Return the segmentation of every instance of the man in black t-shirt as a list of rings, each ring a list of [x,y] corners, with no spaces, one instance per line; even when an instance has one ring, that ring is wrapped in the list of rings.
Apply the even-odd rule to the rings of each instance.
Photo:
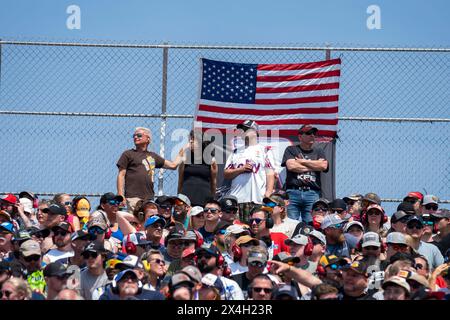
[[[141,127],[135,129],[133,137],[135,148],[123,152],[117,164],[119,170],[117,178],[117,193],[125,198],[127,202],[128,211],[133,211],[136,204],[139,200],[144,200],[153,199],[154,195],[154,177],[156,168],[162,168],[175,170],[182,161],[184,154],[184,148],[182,148],[174,161],[167,160],[155,153],[147,150],[151,140],[151,134],[149,129]]]
[[[285,188],[289,196],[288,217],[292,219],[301,221],[308,223],[312,221],[311,212],[313,203],[320,198],[321,183],[320,178],[320,172],[328,172],[328,161],[326,160],[324,150],[314,147],[315,137],[318,129],[310,125],[304,125],[299,130],[299,145],[286,147],[281,165],[287,168],[286,184]]]

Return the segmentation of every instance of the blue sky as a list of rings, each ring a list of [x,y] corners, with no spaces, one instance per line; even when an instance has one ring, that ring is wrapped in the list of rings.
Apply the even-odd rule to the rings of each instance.
[[[274,45],[314,45],[394,47],[449,47],[450,1],[365,1],[361,0],[295,1],[234,0],[146,1],[42,0],[38,1],[0,0],[0,38],[9,40],[78,41],[82,40],[148,43]],[[70,111],[132,113],[158,113],[160,104],[160,57],[144,51],[125,52],[130,64],[123,63],[124,51],[104,56],[93,49],[78,51],[80,59],[67,62],[64,54],[71,54],[71,49],[20,48],[19,54],[6,46],[3,51],[0,110]],[[115,189],[115,162],[122,151],[130,146],[131,129],[140,124],[134,119],[96,119],[70,118],[59,119],[55,127],[55,118],[38,118],[25,123],[22,118],[6,117],[7,126],[0,128],[3,138],[21,142],[26,150],[5,154],[5,160],[12,168],[3,180],[14,191],[25,189],[46,192],[75,192],[100,193]],[[427,191],[450,200],[450,135],[447,124],[406,125],[375,123],[341,122],[341,141],[338,145],[337,195],[341,197],[357,190],[362,193],[376,191],[384,198],[401,198],[409,191]],[[448,103],[450,99],[449,70],[437,70],[432,67],[448,66],[448,54],[429,55],[423,58],[406,54],[391,56],[378,53],[359,54],[334,51],[333,57],[342,55],[344,61],[340,105],[340,116],[449,117]],[[246,59],[254,61],[262,56],[238,52],[177,52],[173,50],[170,55],[172,62],[192,60],[169,69],[168,111],[177,114],[192,114],[197,90],[197,75],[187,74],[187,70],[196,70],[198,57],[227,60]],[[267,63],[323,60],[322,52],[310,52],[294,57],[292,52],[263,56]],[[66,26],[68,5],[78,5],[81,10],[81,30],[69,30]],[[378,5],[381,11],[381,30],[369,30],[366,25],[368,5]],[[144,124],[154,128],[155,142],[153,149],[159,151],[159,123],[145,120]],[[174,120],[168,123],[168,133],[178,127],[189,127],[185,120]],[[408,61],[403,65],[413,76],[405,76],[395,63],[400,60]],[[24,124],[29,137],[18,138],[18,124]],[[174,183],[166,183],[165,190],[173,194]],[[77,140],[61,141],[61,137],[69,139],[76,134]],[[169,173],[172,182],[177,180],[175,173]],[[142,72],[142,60],[148,62]],[[401,138],[391,137],[401,131]],[[80,180],[90,187],[80,187]],[[46,156],[56,150],[56,156]],[[76,170],[85,166],[90,170]],[[420,139],[412,138],[419,133]]]

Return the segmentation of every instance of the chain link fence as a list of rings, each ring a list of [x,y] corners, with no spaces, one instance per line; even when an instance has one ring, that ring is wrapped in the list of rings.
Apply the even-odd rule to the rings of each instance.
[[[0,133],[3,139],[1,192],[18,192],[26,189],[48,196],[60,192],[95,196],[116,189],[116,161],[125,149],[133,147],[131,135],[136,126],[151,127],[153,134],[151,149],[161,153],[167,158],[173,158],[181,141],[175,134],[177,129],[191,130],[198,95],[199,59],[204,58],[245,63],[288,63],[324,60],[327,56],[342,59],[342,69],[339,108],[339,137],[337,141],[336,196],[343,197],[354,192],[376,192],[387,201],[387,212],[395,212],[396,202],[410,191],[434,194],[448,204],[450,197],[450,80],[450,49],[299,47],[252,47],[73,43],[27,42],[2,41],[0,45]],[[169,194],[176,193],[177,171],[160,170],[155,186],[159,191]]]

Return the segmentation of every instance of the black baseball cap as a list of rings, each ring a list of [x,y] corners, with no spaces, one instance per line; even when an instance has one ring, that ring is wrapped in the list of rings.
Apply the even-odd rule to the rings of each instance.
[[[124,199],[121,195],[117,195],[111,192],[109,192],[104,194],[103,194],[100,199],[100,203],[106,203],[106,202],[111,200],[115,200],[121,203]]]
[[[342,199],[341,199],[337,198],[339,199],[334,199],[329,206],[332,209],[336,209],[347,210],[347,206],[346,202]]]
[[[45,277],[62,276],[69,276],[74,273],[72,272],[68,272],[67,267],[63,264],[61,262],[55,261],[57,262],[50,263],[45,267],[43,273]]]
[[[66,216],[67,214],[67,212],[64,206],[61,206],[57,204],[52,204],[48,207],[43,209],[42,212],[55,215],[61,215]]]
[[[401,210],[399,210],[392,215],[391,219],[391,223],[395,223],[404,218],[410,216],[407,213]]]
[[[257,123],[255,121],[251,120],[246,120],[242,123],[237,125],[237,129],[241,129],[245,131],[245,130],[252,129],[256,131],[258,131],[259,128]]]
[[[397,211],[403,211],[407,214],[412,215],[410,214],[415,214],[414,207],[415,206],[411,203],[407,202],[403,202],[399,204],[397,208]]]

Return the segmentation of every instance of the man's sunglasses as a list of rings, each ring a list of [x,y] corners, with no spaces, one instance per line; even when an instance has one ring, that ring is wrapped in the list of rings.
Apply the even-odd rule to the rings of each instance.
[[[389,244],[389,246],[391,246],[393,250],[403,252],[407,251],[408,247],[407,245],[399,244]]]
[[[121,203],[117,200],[112,199],[114,200],[109,200],[105,203],[107,203],[111,205],[118,205]]]
[[[436,211],[438,209],[438,205],[432,204],[427,204],[426,206],[425,204],[425,209],[430,210]]]
[[[84,252],[80,255],[85,259],[94,258],[94,259],[98,257],[98,253],[97,252],[93,252],[87,251],[89,252]]]
[[[356,202],[357,201],[353,201],[349,200],[349,202],[348,200],[346,204],[348,205],[346,206],[353,206]]]
[[[333,213],[337,214],[341,214],[346,210],[340,209],[333,209]]]
[[[213,257],[214,257],[213,255],[209,254],[198,254],[197,257],[198,260],[202,260],[200,259],[204,258],[208,260]]]
[[[273,208],[277,206],[277,203],[273,202],[269,202],[264,205],[271,208]]]
[[[261,268],[265,267],[265,264],[261,263],[263,262],[257,261],[253,261],[248,264],[253,267]]]
[[[56,236],[67,236],[65,235],[69,234],[69,232],[64,230],[55,230],[57,231],[53,231],[55,237]]]
[[[104,230],[99,227],[95,227],[97,226],[93,227],[92,227],[88,229],[88,232],[91,234],[104,234],[105,232],[105,230]]]
[[[324,212],[328,211],[327,208],[321,207],[316,207],[312,210],[315,211],[320,211]]]
[[[253,218],[249,219],[249,223],[251,226],[254,222],[255,223],[258,225],[262,223],[262,222],[266,220],[264,219],[256,218]]]
[[[423,225],[417,224],[410,224],[406,226],[408,227],[406,228],[411,229],[416,229],[420,230],[423,229]]]
[[[30,263],[28,262],[36,261],[34,262],[40,261],[38,260],[42,257],[39,255],[32,255],[30,256],[25,256],[27,257],[24,256],[23,258],[26,262]]]
[[[271,290],[273,289],[269,288],[253,287],[252,290],[258,293],[261,293],[262,291],[267,294],[271,293],[273,291]]]
[[[71,206],[72,204],[72,202],[71,201],[68,201],[64,202],[64,205],[67,206]]]
[[[133,139],[134,137],[141,138],[143,137],[143,135],[139,133],[138,134],[134,134],[132,135]]]
[[[220,211],[218,210],[220,209],[212,208],[205,208],[203,212],[206,213],[210,212],[214,214]]]

